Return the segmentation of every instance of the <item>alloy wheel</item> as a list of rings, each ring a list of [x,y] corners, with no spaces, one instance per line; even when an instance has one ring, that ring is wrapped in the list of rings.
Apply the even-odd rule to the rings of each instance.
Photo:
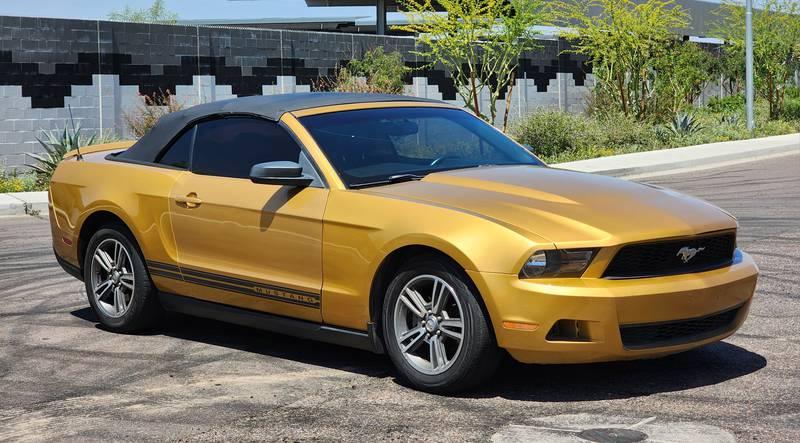
[[[395,339],[405,360],[416,370],[427,375],[441,374],[451,367],[460,354],[464,337],[464,311],[454,288],[441,278],[433,275],[419,275],[408,282],[402,289],[394,307],[394,323]]]
[[[101,242],[96,248],[93,255],[91,267],[91,283],[92,295],[98,308],[107,316],[117,318],[125,314],[130,306],[133,298],[135,277],[131,257],[124,245],[116,239],[108,238]]]

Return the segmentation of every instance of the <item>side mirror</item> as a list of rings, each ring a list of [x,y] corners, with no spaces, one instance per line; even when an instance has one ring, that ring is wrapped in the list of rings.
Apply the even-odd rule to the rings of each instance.
[[[303,174],[301,166],[297,163],[289,161],[275,161],[271,162],[260,163],[252,166],[250,173],[250,178],[252,182],[262,184],[269,184],[293,186],[304,187],[309,186],[313,181],[313,177]]]
[[[523,144],[522,146],[524,147],[532,153],[535,153],[535,150],[533,146],[529,144]]]

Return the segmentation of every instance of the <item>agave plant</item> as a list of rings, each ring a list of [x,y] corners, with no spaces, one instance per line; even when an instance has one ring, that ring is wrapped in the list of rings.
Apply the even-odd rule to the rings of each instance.
[[[94,143],[97,135],[92,135],[87,137],[81,134],[81,127],[71,119],[72,130],[66,123],[63,131],[52,132],[42,131],[42,136],[36,138],[44,149],[44,153],[26,153],[26,155],[34,159],[38,163],[34,164],[27,164],[36,174],[38,184],[44,186],[48,185],[53,174],[56,168],[68,152]]]
[[[693,115],[685,112],[681,112],[674,117],[668,129],[675,135],[680,136],[686,136],[694,134],[703,129],[703,127]]]
[[[720,123],[731,126],[739,126],[741,122],[741,115],[737,113],[733,113],[731,114],[725,114],[720,117]]]

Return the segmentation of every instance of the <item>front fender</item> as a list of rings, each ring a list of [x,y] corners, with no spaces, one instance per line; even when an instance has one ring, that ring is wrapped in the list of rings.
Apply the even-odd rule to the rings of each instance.
[[[484,218],[449,208],[358,191],[331,191],[323,223],[323,318],[325,323],[365,331],[370,320],[369,298],[373,280],[380,265],[392,252],[407,246],[423,246],[435,249],[447,255],[467,271],[516,273],[515,268],[523,256],[538,245],[552,247],[552,243],[542,239],[538,242],[527,236]],[[492,301],[484,299],[488,306]]]

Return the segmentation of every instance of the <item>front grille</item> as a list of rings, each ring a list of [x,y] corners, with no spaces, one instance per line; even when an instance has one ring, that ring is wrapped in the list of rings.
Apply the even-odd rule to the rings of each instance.
[[[636,244],[625,246],[619,250],[603,274],[604,278],[639,278],[699,272],[731,265],[733,259],[735,246],[735,233],[730,233],[700,236],[683,239]]]
[[[739,305],[738,307],[722,312],[699,318],[660,323],[620,326],[620,330],[623,346],[629,349],[638,349],[677,345],[701,340],[721,334],[730,330],[741,308]]]

